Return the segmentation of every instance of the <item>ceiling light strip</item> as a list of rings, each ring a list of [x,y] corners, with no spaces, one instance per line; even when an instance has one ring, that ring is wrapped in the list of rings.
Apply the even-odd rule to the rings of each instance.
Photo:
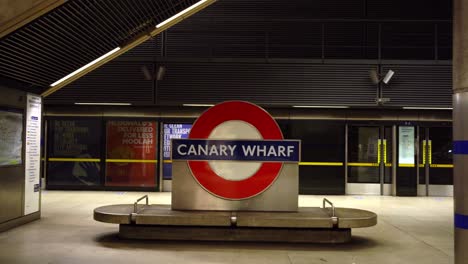
[[[453,110],[453,108],[447,107],[403,107],[403,109],[412,110]]]
[[[211,107],[215,105],[213,104],[183,104],[183,106],[194,107]]]
[[[201,5],[206,2],[208,1],[206,0],[202,0],[180,12],[166,20],[156,25],[156,28],[160,28],[174,20],[183,15],[187,13]]]
[[[83,69],[70,77],[59,83],[58,80],[52,88],[52,86],[41,94],[41,96],[45,97],[49,96],[60,89],[74,81],[85,75],[91,71],[99,67],[118,56],[128,51],[146,41],[151,38],[156,36],[165,30],[183,20],[179,18],[174,20],[170,23],[161,28],[154,28],[154,30],[148,34],[141,35],[128,42],[125,46],[121,46],[121,49],[112,54],[109,55],[89,67]],[[189,10],[185,11],[184,19],[196,13],[212,4],[216,2],[216,0],[205,0],[200,3]]]
[[[77,74],[92,66],[93,65],[106,58],[120,50],[120,47],[117,47],[109,52],[94,60],[80,68],[62,78],[55,82],[50,85],[52,87],[53,87],[72,77]]]
[[[118,106],[129,106],[133,104],[129,103],[96,103],[86,102],[84,103],[73,103],[76,105],[101,105]]]
[[[342,109],[349,108],[349,106],[317,106],[301,105],[297,105],[295,106],[291,106],[294,108],[335,108],[339,109],[338,108]]]

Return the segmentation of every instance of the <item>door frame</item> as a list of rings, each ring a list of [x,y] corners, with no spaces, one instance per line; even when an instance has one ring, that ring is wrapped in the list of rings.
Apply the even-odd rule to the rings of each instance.
[[[396,169],[395,164],[396,158],[396,125],[392,124],[379,123],[375,124],[355,123],[347,123],[345,129],[345,191],[347,195],[384,195],[388,196],[395,195],[396,191],[395,185],[396,175]],[[386,139],[384,139],[385,127],[391,127],[391,136],[392,142],[391,146],[386,146],[392,149],[391,173],[392,183],[385,183],[385,159],[378,159],[379,175],[379,183],[348,183],[349,170],[349,166],[349,126],[360,127],[377,127],[379,131],[378,134],[378,155],[381,155],[382,151],[385,154],[383,141]]]
[[[418,168],[417,172],[418,178],[418,196],[444,196],[449,197],[453,196],[453,185],[446,184],[442,185],[430,184],[430,168],[434,168],[441,165],[443,166],[451,164],[432,164],[432,139],[430,133],[431,128],[438,127],[445,127],[449,128],[449,126],[442,124],[432,124],[424,126],[418,126],[418,153],[417,151]],[[424,129],[424,138],[422,139],[419,138],[420,133],[419,132],[420,129]],[[419,184],[419,177],[425,177],[425,184]],[[424,166],[424,175],[420,175],[420,170],[421,166]],[[423,160],[422,164],[419,163],[420,155],[423,155]],[[425,149],[420,150],[421,143]],[[427,142],[424,145],[423,141]],[[424,153],[426,155],[424,158]]]

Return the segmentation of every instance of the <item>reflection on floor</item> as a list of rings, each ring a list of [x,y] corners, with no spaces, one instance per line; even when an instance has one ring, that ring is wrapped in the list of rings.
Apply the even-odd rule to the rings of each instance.
[[[42,196],[42,219],[26,225],[0,234],[0,263],[151,263],[282,263],[361,264],[432,263],[453,263],[453,198],[423,197],[340,196],[299,196],[299,206],[320,206],[323,198],[327,197],[339,207],[350,207],[369,210],[378,213],[378,225],[374,227],[354,230],[352,243],[341,245],[262,243],[141,241],[121,240],[116,237],[118,226],[94,221],[92,214],[94,208],[102,205],[122,203],[131,203],[146,193],[131,192],[43,191]],[[151,203],[170,204],[170,193],[149,193]]]

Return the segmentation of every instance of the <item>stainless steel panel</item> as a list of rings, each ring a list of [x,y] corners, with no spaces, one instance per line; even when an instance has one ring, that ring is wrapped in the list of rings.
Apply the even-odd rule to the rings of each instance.
[[[427,196],[427,188],[426,184],[418,184],[417,189],[417,195],[420,196]]]
[[[383,195],[387,196],[391,196],[392,194],[392,192],[393,184],[383,184]]]
[[[432,196],[438,196],[449,197],[453,196],[453,185],[429,185],[428,187],[429,195]]]
[[[346,194],[357,195],[380,195],[381,193],[381,189],[380,184],[376,184],[356,183],[347,183],[346,188]]]
[[[233,210],[262,211],[298,211],[298,165],[285,163],[276,181],[264,192],[252,198],[243,200],[228,200],[217,197],[211,194],[201,187],[192,175],[186,161],[173,161],[173,168],[172,193],[172,209],[177,210]]]
[[[1,223],[23,216],[24,179],[25,181],[24,172],[24,165],[14,166],[0,167],[0,223]],[[23,109],[25,104],[25,93],[20,91],[10,89],[0,86],[0,106],[13,107],[19,109]],[[22,151],[24,156],[24,147]],[[24,157],[23,158],[24,163]]]
[[[16,166],[14,167],[6,167],[0,168],[0,223],[8,221],[22,216],[23,212],[23,199],[24,189],[23,191],[24,183],[24,166]]]

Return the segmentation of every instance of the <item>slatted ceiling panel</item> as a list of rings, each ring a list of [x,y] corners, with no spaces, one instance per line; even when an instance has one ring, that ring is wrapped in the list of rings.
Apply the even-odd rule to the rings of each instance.
[[[161,35],[156,36],[156,37],[145,42],[125,53],[117,58],[115,59],[118,60],[132,58],[137,58],[141,60],[141,59],[146,57],[149,61],[153,59],[153,57],[162,56],[162,46]]]
[[[442,22],[437,24],[437,37],[438,55],[438,59],[441,60],[451,60],[452,58],[452,47],[453,43],[452,42],[453,38],[452,31],[452,23],[449,22],[443,23]]]
[[[365,14],[365,0],[341,1],[343,0],[296,0],[292,1],[276,0],[221,0],[214,4],[213,8],[197,16],[226,19],[245,19],[254,20],[275,19],[280,20],[291,17],[293,13],[295,19],[314,18],[364,18]]]
[[[378,24],[374,23],[360,22],[348,22],[346,23],[341,22],[337,23],[325,23],[325,58],[340,59],[378,59]]]
[[[385,105],[392,106],[417,106],[440,107],[452,107],[452,69],[450,65],[432,65],[420,66],[414,65],[410,66],[394,65],[384,65],[381,70],[385,73],[390,69],[396,72],[388,85],[383,87],[383,96],[392,100]]]
[[[434,23],[426,22],[402,22],[398,23],[392,22],[394,23],[382,23],[382,59],[398,59],[407,60],[411,59],[422,60],[431,60],[435,59],[435,28]]]
[[[322,23],[317,22],[293,21],[288,23],[274,22],[268,30],[268,58],[322,58]]]
[[[412,1],[404,0],[369,0],[367,3],[367,14],[369,19],[407,19],[411,20],[422,19],[451,19],[452,13],[452,8],[451,1],[445,0],[410,0]]]
[[[112,61],[73,83],[63,88],[45,99],[45,104],[72,104],[76,102],[120,102],[149,105],[153,103],[153,93],[154,91],[153,80],[146,80],[142,68],[146,66],[150,73],[156,73],[152,64],[140,62]]]
[[[375,104],[376,87],[369,82],[368,71],[371,65],[318,65],[296,64],[251,64],[205,63],[187,63],[166,63],[166,74],[164,80],[158,83],[158,102],[163,105],[181,105],[185,103],[215,103],[227,100],[246,100],[265,105],[343,105],[370,106]]]
[[[143,0],[74,0],[66,3],[5,37],[0,40],[0,75],[46,88],[52,83],[121,45],[124,45],[139,35],[152,29],[159,23],[194,4],[199,0],[157,0],[153,1]],[[135,53],[148,54],[144,47]]]

